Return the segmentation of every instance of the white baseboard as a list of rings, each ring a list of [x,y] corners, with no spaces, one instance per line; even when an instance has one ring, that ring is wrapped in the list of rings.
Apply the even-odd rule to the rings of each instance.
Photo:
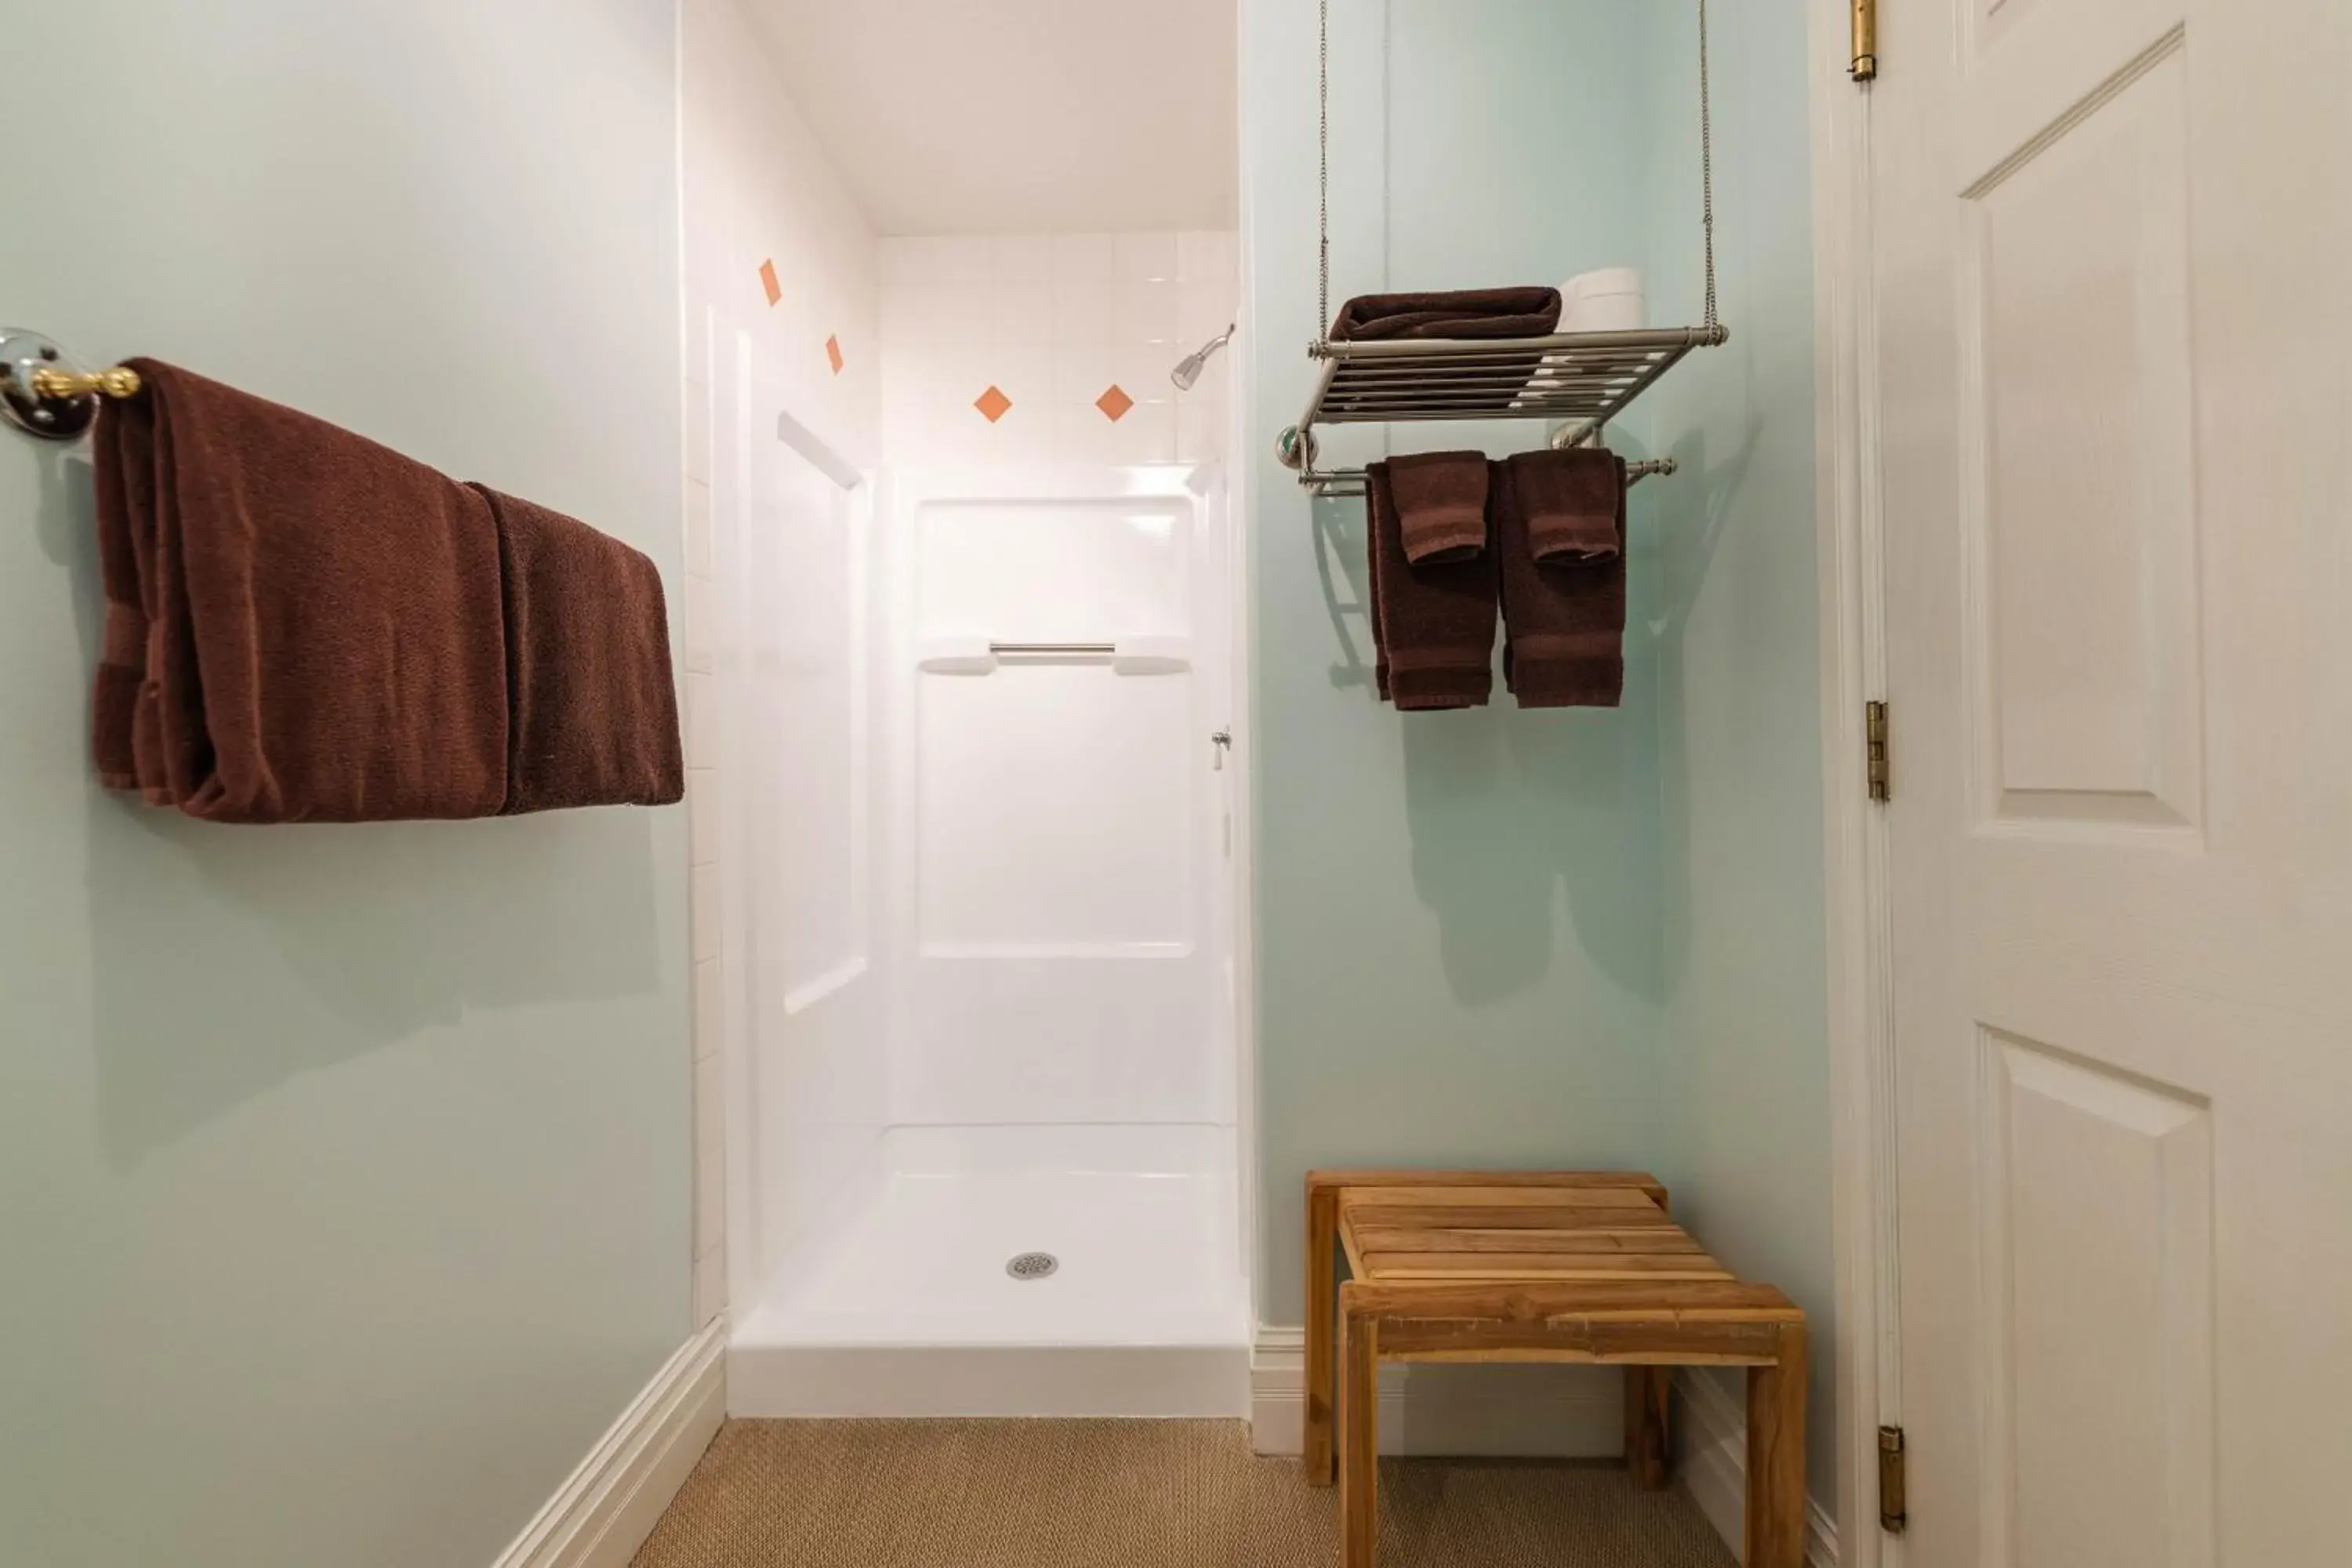
[[[1709,1373],[1686,1369],[1676,1377],[1675,1440],[1679,1457],[1675,1471],[1709,1521],[1735,1553],[1742,1550],[1746,1491],[1746,1413],[1742,1403]],[[1836,1568],[1839,1559],[1835,1521],[1816,1498],[1809,1500],[1806,1559],[1809,1568]]]
[[[1381,1368],[1377,1436],[1381,1454],[1423,1456],[1610,1458],[1622,1455],[1622,1375],[1610,1369],[1572,1366],[1391,1365]],[[1256,1453],[1296,1456],[1302,1448],[1305,1404],[1303,1330],[1262,1326],[1257,1333],[1250,1372],[1252,1439]]]
[[[626,1409],[554,1496],[496,1562],[492,1568],[625,1568],[718,1431],[725,1414],[724,1356],[728,1325],[723,1315],[708,1324],[677,1352]]]

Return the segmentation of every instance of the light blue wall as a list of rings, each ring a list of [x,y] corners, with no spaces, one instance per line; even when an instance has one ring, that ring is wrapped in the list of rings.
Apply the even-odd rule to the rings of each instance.
[[[1804,17],[1796,0],[1715,6],[1717,199],[1728,346],[1693,357],[1612,432],[1620,449],[1678,456],[1685,472],[1635,491],[1626,704],[1616,713],[1398,716],[1372,699],[1361,607],[1361,502],[1307,503],[1265,445],[1305,402],[1315,321],[1315,6],[1294,0],[1255,0],[1244,7],[1244,219],[1255,336],[1249,356],[1255,709],[1264,1317],[1298,1321],[1302,1173],[1325,1163],[1648,1165],[1670,1182],[1679,1211],[1735,1265],[1787,1287],[1814,1315],[1817,1410],[1831,1410],[1829,1137],[1813,567],[1811,300]],[[1649,271],[1655,322],[1700,318],[1696,15],[1687,5],[1336,0],[1333,31],[1333,300],[1372,289],[1556,281],[1587,267],[1631,261]],[[1814,1492],[1831,1496],[1831,1421],[1814,1424]],[[1463,431],[1398,428],[1397,447],[1452,444]],[[1361,437],[1343,431],[1326,445],[1329,462],[1365,456]],[[1531,440],[1527,426],[1473,437]]]
[[[1807,1309],[1814,1334],[1811,1478],[1816,1498],[1833,1501],[1830,1109],[1826,1019],[1814,480],[1814,345],[1806,25],[1802,0],[1745,0],[1711,8],[1720,310],[1734,333],[1728,345],[1694,356],[1644,399],[1651,441],[1682,461],[1681,474],[1637,491],[1656,551],[1654,621],[1666,1002],[1663,1034],[1659,1168],[1685,1220],[1735,1269],[1779,1284]],[[1654,279],[1666,312],[1696,318],[1701,298],[1696,9],[1677,3],[1657,7],[1653,18]]]
[[[499,1552],[688,1332],[688,1120],[683,813],[612,810],[471,824],[244,828],[206,826],[110,797],[90,780],[86,707],[100,618],[86,457],[0,433],[0,1559],[50,1568],[470,1568]],[[575,510],[652,554],[676,586],[679,530],[674,45],[669,0],[79,0],[5,9],[13,132],[0,179],[0,320],[42,328],[89,360],[154,353],[304,407],[443,468]]]
[[[1639,639],[1630,646],[1627,705],[1616,712],[1520,714],[1505,697],[1480,712],[1400,716],[1374,698],[1363,605],[1363,504],[1308,501],[1271,454],[1273,434],[1304,405],[1313,369],[1301,350],[1316,331],[1316,6],[1293,0],[1259,0],[1243,7],[1244,207],[1253,339],[1246,375],[1253,543],[1260,1096],[1264,1256],[1260,1310],[1269,1322],[1297,1323],[1301,1314],[1300,1184],[1307,1168],[1339,1163],[1638,1164],[1657,1147],[1660,976],[1654,668]],[[1640,102],[1647,37],[1640,9],[1608,0],[1340,0],[1333,6],[1333,300],[1377,288],[1556,281],[1587,267],[1639,258],[1648,219],[1638,144],[1621,131]]]

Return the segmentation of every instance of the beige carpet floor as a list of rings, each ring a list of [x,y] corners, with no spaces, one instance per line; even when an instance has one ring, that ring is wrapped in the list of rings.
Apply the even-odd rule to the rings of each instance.
[[[1304,1487],[1295,1460],[1255,1458],[1240,1422],[737,1421],[726,1425],[636,1558],[635,1568],[1331,1568],[1337,1562],[1336,1492]],[[1638,1494],[1615,1465],[1416,1459],[1382,1462],[1380,1558],[1382,1568],[1730,1568],[1735,1561],[1685,1493]]]

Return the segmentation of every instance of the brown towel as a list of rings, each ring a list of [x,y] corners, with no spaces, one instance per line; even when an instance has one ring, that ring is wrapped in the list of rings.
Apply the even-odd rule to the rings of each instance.
[[[1495,533],[1506,634],[1504,662],[1507,683],[1521,708],[1616,707],[1622,700],[1626,594],[1622,461],[1610,455],[1617,484],[1612,528],[1619,550],[1608,556],[1574,563],[1547,563],[1537,561],[1510,465],[1498,464],[1489,488],[1496,500]]]
[[[1332,341],[1367,341],[1385,339],[1507,339],[1547,336],[1556,332],[1562,308],[1562,297],[1557,288],[1517,288],[1359,296],[1344,303],[1328,333]]]
[[[94,751],[102,782],[198,817],[236,823],[494,815],[505,801],[509,737],[498,533],[488,507],[471,490],[379,445],[299,413],[155,361],[135,361],[144,392],[106,409],[95,442],[99,539],[108,616],[94,698]]]
[[[1593,561],[1619,554],[1622,545],[1618,517],[1624,501],[1623,465],[1612,454],[1599,447],[1518,453],[1507,459],[1517,508],[1523,519],[1534,559],[1557,563]]]
[[[1404,710],[1480,706],[1490,699],[1496,605],[1496,552],[1490,550],[1463,559],[1416,566],[1405,555],[1401,521],[1391,491],[1391,463],[1375,462],[1367,470],[1368,537],[1376,639],[1383,694]]]
[[[682,752],[662,585],[656,568],[647,557],[579,521],[477,484],[497,520],[506,600],[507,683],[511,695],[505,813],[511,814],[601,805],[664,805],[680,800],[684,788]]]
[[[1459,560],[1486,548],[1488,461],[1481,451],[1459,451],[1401,456],[1388,459],[1391,490],[1400,518],[1404,553],[1416,565]]]

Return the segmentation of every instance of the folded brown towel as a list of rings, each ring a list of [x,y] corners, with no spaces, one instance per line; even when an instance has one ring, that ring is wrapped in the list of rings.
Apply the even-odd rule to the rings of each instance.
[[[1523,709],[1572,706],[1616,707],[1622,700],[1626,594],[1622,461],[1610,455],[1618,484],[1612,528],[1619,548],[1611,555],[1577,563],[1543,563],[1536,558],[1511,466],[1499,463],[1489,485],[1496,503],[1495,533],[1506,634],[1504,662],[1507,684]]]
[[[145,391],[106,408],[95,441],[98,532],[108,616],[94,697],[94,752],[102,782],[198,817],[235,823],[495,815],[505,801],[508,740],[507,681],[496,523],[479,496],[422,465],[322,421],[155,361],[135,360]]]
[[[1624,501],[1623,466],[1612,454],[1598,447],[1517,453],[1507,459],[1517,509],[1523,519],[1534,558],[1543,562],[1571,563],[1615,556],[1622,549],[1618,519]]]
[[[1557,331],[1563,300],[1557,288],[1517,288],[1359,296],[1344,303],[1328,333],[1332,341],[1368,341],[1388,339],[1502,339],[1548,336]]]
[[[1375,462],[1367,470],[1368,539],[1377,649],[1385,675],[1381,689],[1399,709],[1408,710],[1485,705],[1491,693],[1496,600],[1496,553],[1490,549],[1458,560],[1415,565],[1405,555],[1401,520],[1394,500],[1390,463]]]
[[[505,589],[507,684],[511,696],[504,812],[511,814],[601,805],[661,805],[679,801],[685,789],[682,753],[662,584],[650,559],[588,525],[541,506],[476,485],[496,516]]]
[[[1401,456],[1388,459],[1391,490],[1400,518],[1404,553],[1416,565],[1460,559],[1486,549],[1487,539],[1486,501],[1488,462],[1482,451],[1461,451]]]

